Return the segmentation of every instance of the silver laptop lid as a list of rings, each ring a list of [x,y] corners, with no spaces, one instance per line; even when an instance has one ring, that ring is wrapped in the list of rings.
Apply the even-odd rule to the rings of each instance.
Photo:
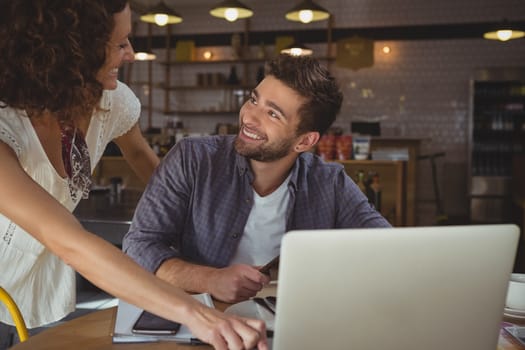
[[[347,229],[294,231],[285,235],[282,242],[277,295],[277,307],[273,350],[314,349],[404,349],[448,350],[453,349],[492,350],[496,348],[508,282],[512,269],[520,230],[514,225],[484,225],[480,226],[453,226],[376,229]]]

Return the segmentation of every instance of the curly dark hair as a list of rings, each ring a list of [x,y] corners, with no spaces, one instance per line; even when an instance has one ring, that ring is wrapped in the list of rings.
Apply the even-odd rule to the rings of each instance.
[[[128,0],[0,0],[0,105],[26,110],[36,114],[48,110],[53,113],[61,120],[72,120],[80,116],[89,115],[98,104],[103,92],[103,85],[96,80],[96,74],[103,65],[106,57],[106,47],[115,24],[113,15],[125,8]]]
[[[286,54],[281,54],[276,58],[268,62],[266,66],[266,74],[273,76],[308,100],[300,107],[299,112],[301,120],[296,131],[298,135],[310,131],[318,131],[321,135],[325,133],[334,121],[340,110],[343,98],[342,93],[334,77],[330,74],[328,70],[320,65],[317,59],[307,56],[293,56]]]

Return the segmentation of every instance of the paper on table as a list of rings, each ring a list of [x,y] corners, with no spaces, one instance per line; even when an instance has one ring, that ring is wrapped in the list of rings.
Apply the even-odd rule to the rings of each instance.
[[[184,343],[194,343],[199,341],[194,337],[189,329],[183,324],[175,335],[154,335],[136,334],[132,332],[132,328],[142,312],[144,310],[121,300],[119,300],[112,339],[113,343],[146,342],[168,341],[172,341]],[[214,308],[214,305],[211,296],[207,293],[193,295],[193,297],[202,303],[210,307]]]

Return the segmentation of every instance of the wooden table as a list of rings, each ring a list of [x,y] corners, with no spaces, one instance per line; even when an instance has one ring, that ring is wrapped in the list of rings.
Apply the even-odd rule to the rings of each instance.
[[[139,343],[113,344],[111,334],[114,324],[114,320],[116,313],[116,307],[91,313],[52,328],[29,338],[26,342],[18,344],[10,349],[15,350],[22,350],[26,349],[37,350],[57,349],[92,350],[115,350],[119,349],[134,350],[141,350],[145,349],[152,350],[188,350],[211,349],[209,346],[197,346],[178,344],[172,342],[150,343]],[[502,331],[499,339],[498,350],[523,350],[525,347],[522,346],[509,335]]]
[[[111,335],[113,331],[116,316],[117,306],[107,309],[93,312],[48,329],[30,337],[27,341],[18,344],[10,348],[10,350],[22,350],[26,349],[35,350],[60,350],[64,349],[71,350],[112,350],[116,349],[131,350],[147,349],[158,350],[164,349],[175,350],[189,350],[212,349],[211,346],[204,345],[200,346],[179,344],[174,342],[144,343],[133,343],[113,344]],[[276,284],[271,283],[257,295],[261,297],[277,295]],[[219,302],[214,300],[215,307],[220,310],[225,310],[230,304]]]
[[[145,349],[167,349],[176,350],[191,349],[195,350],[200,349],[209,349],[212,347],[204,346],[197,346],[177,344],[172,342],[156,343],[137,343],[113,344],[111,334],[113,330],[115,315],[116,317],[116,307],[94,312],[80,317],[51,328],[31,337],[25,342],[16,345],[10,349],[22,350],[25,349],[37,350],[52,349],[97,350],[122,349],[132,350]]]
[[[116,312],[116,307],[94,312],[49,329],[29,338],[26,342],[18,344],[11,348],[13,350],[22,350],[26,349],[37,350],[50,350],[63,349],[86,350],[141,350],[145,349],[152,350],[190,350],[211,349],[211,346],[197,346],[177,344],[172,342],[113,344],[111,334],[113,329]],[[501,331],[497,350],[525,350],[518,342],[505,332]],[[505,321],[525,325],[525,320],[511,319],[505,319]],[[227,304],[220,303],[216,303],[217,308],[224,309]]]

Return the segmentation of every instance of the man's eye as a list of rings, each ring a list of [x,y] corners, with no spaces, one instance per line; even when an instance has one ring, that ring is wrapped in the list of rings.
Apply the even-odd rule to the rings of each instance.
[[[267,113],[273,118],[278,118],[279,116],[278,114],[271,110]]]

